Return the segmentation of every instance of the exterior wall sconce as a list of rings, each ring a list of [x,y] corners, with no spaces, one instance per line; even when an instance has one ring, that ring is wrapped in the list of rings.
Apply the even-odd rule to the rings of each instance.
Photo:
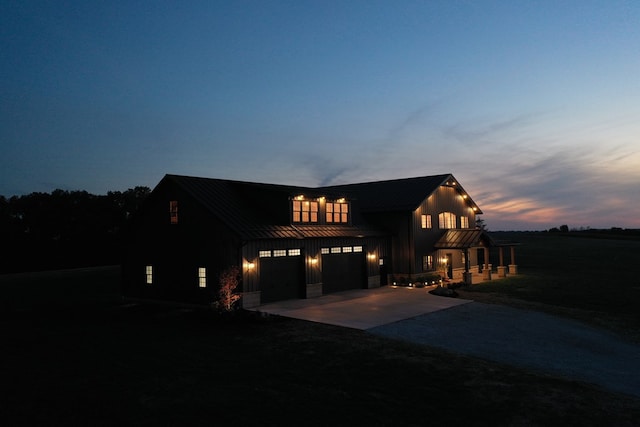
[[[369,253],[367,256],[370,261],[375,261],[376,257],[375,253]]]
[[[316,266],[318,263],[318,258],[316,257],[309,257],[308,260],[309,264],[313,266]]]
[[[255,264],[254,262],[247,261],[244,265],[246,270],[251,271],[255,269]]]

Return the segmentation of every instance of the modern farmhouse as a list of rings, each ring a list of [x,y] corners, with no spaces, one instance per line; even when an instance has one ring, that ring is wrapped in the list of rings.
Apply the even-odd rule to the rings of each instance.
[[[166,175],[154,189],[136,218],[123,265],[124,295],[136,297],[209,304],[216,298],[219,273],[231,266],[241,267],[242,305],[248,308],[279,300],[314,297],[343,290],[384,286],[394,281],[411,283],[439,273],[446,278],[468,282],[484,263],[484,275],[490,274],[488,247],[496,245],[486,232],[476,227],[476,215],[483,213],[452,174],[316,188],[311,188],[172,175]],[[505,269],[501,247],[498,275],[504,275]],[[510,269],[515,272],[514,254],[512,248]]]

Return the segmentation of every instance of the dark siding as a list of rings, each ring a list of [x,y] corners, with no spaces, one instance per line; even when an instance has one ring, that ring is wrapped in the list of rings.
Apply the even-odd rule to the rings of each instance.
[[[447,253],[452,253],[453,268],[462,268],[462,252],[453,250],[443,250],[438,253],[433,249],[434,245],[444,234],[447,231],[439,228],[439,222],[438,215],[442,212],[451,212],[456,215],[456,228],[460,228],[460,216],[467,216],[469,219],[469,229],[475,228],[475,213],[465,200],[462,198],[456,188],[444,186],[441,186],[425,200],[421,204],[412,214],[412,231],[415,243],[414,266],[412,273],[419,273],[423,271],[422,260],[422,256],[433,254],[437,265],[437,258]],[[432,219],[432,229],[421,229],[421,214],[430,214]]]
[[[214,218],[189,196],[171,183],[166,183],[156,188],[136,218],[136,228],[129,247],[125,272],[125,295],[146,298],[159,299],[197,303],[210,303],[216,298],[219,274],[223,269],[233,265],[239,265],[239,241],[221,222]],[[169,200],[178,200],[178,224],[170,224],[169,215]],[[207,271],[207,288],[198,287],[198,267],[205,267]],[[150,286],[145,283],[145,265],[153,266],[154,283]]]

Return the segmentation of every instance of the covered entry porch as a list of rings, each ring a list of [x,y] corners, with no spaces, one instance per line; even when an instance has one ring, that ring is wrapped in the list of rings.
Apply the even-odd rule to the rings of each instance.
[[[476,283],[480,280],[484,281],[492,279],[493,264],[491,262],[491,248],[497,248],[499,261],[496,271],[498,277],[502,278],[507,276],[507,274],[513,275],[517,274],[517,265],[515,259],[515,247],[519,245],[517,242],[500,242],[493,239],[486,231],[479,229],[449,229],[444,234],[434,245],[437,250],[454,250],[461,251],[464,255],[464,267],[461,273],[460,280],[466,284],[470,285]],[[482,261],[478,259],[478,277],[474,277],[471,267],[470,258],[470,254],[471,250],[478,250],[482,255]],[[508,267],[505,263],[505,253],[508,248],[510,257]]]

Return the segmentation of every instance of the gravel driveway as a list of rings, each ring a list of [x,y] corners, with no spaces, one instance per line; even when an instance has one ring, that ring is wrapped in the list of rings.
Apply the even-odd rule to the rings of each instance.
[[[640,346],[623,340],[612,333],[577,322],[542,313],[503,306],[473,302],[368,329],[370,333],[441,348],[455,352],[562,376],[596,384],[614,391],[640,396]]]

